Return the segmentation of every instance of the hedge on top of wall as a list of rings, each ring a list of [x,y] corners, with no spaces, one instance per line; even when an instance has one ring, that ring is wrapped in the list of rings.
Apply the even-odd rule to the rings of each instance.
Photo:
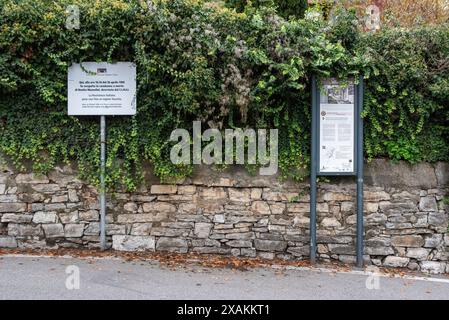
[[[304,15],[308,7],[308,0],[254,0],[250,1],[246,0],[225,0],[225,3],[228,7],[236,9],[237,12],[243,12],[249,4],[254,7],[269,6],[276,7],[278,14],[282,16],[287,18],[293,16],[300,18],[304,17]]]
[[[67,117],[67,69],[71,62],[94,61],[136,61],[138,73],[138,114],[134,117],[108,117],[108,184],[119,183],[133,190],[142,180],[141,163],[150,162],[159,178],[178,177],[191,173],[191,166],[175,166],[169,161],[170,145],[168,138],[174,128],[191,129],[193,120],[201,120],[204,128],[279,128],[280,168],[283,175],[300,179],[309,164],[310,124],[310,75],[346,77],[364,74],[366,78],[365,111],[365,148],[367,158],[384,157],[412,162],[449,160],[449,27],[445,25],[408,30],[386,28],[375,34],[361,32],[354,13],[341,11],[332,23],[315,18],[285,20],[271,8],[248,9],[243,13],[205,5],[201,1],[75,0],[0,0],[0,153],[6,154],[19,168],[25,160],[32,160],[35,169],[46,171],[59,162],[76,162],[84,177],[97,184],[99,157],[99,117]],[[77,4],[80,10],[80,29],[66,29],[67,6]]]

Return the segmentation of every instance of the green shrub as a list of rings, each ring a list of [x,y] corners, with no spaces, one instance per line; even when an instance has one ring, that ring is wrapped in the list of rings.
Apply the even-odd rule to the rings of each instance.
[[[243,12],[250,2],[253,7],[259,8],[263,6],[268,7],[276,7],[279,14],[285,18],[288,18],[292,16],[301,18],[305,16],[304,15],[308,7],[308,3],[307,0],[254,0],[250,1],[246,0],[226,0],[225,2],[227,6],[233,8],[238,12]]]
[[[60,161],[77,163],[84,178],[97,183],[99,159],[99,117],[69,117],[66,112],[67,68],[71,62],[94,61],[136,61],[138,74],[138,114],[133,117],[108,117],[108,185],[123,184],[129,189],[135,189],[142,180],[142,165],[149,161],[158,177],[165,178],[189,174],[192,167],[174,166],[169,160],[170,144],[167,139],[174,128],[190,129],[194,120],[202,120],[204,130],[209,126],[220,128],[279,128],[280,167],[283,175],[300,179],[310,160],[310,78],[312,74],[342,77],[366,75],[365,116],[365,150],[368,158],[382,156],[410,162],[448,160],[449,84],[449,29],[447,25],[408,31],[388,29],[376,34],[360,33],[353,13],[341,12],[332,24],[318,20],[279,18],[273,9],[266,7],[241,13],[225,9],[211,9],[197,0],[158,1],[149,9],[145,0],[105,0],[93,2],[89,0],[0,0],[0,152],[7,155],[20,167],[25,160],[32,160],[35,169],[46,171]],[[80,6],[81,29],[76,30],[65,29],[66,6],[73,4]]]

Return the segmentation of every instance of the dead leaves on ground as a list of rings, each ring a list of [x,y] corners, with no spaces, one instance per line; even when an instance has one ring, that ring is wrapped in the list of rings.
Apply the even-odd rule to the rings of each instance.
[[[126,252],[110,250],[104,251],[92,249],[78,249],[70,248],[48,249],[34,249],[23,248],[19,249],[0,249],[0,256],[15,254],[22,255],[56,257],[68,257],[85,259],[100,258],[118,258],[128,262],[144,261],[147,262],[157,262],[162,266],[166,267],[172,270],[179,268],[185,268],[191,266],[198,266],[206,268],[216,268],[229,269],[237,271],[247,271],[254,268],[273,267],[275,266],[280,272],[290,267],[301,267],[313,269],[324,268],[330,269],[334,272],[348,272],[353,271],[353,267],[339,262],[325,262],[312,266],[308,260],[290,260],[274,259],[270,260],[259,258],[247,258],[219,255],[191,253],[183,254],[179,253],[159,252]],[[404,269],[384,268],[379,268],[379,273],[385,276],[394,277],[403,277],[407,275],[415,275],[417,274]],[[449,277],[449,275],[444,276]]]

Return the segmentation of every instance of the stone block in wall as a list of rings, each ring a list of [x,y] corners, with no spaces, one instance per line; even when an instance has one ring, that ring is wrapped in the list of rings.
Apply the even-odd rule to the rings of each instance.
[[[18,202],[18,198],[17,195],[13,194],[8,194],[4,195],[0,194],[0,203],[13,203]]]
[[[419,204],[419,209],[420,211],[429,212],[433,212],[438,211],[438,206],[436,200],[434,196],[427,196],[425,197],[421,197]]]
[[[64,234],[66,238],[78,238],[83,236],[84,230],[84,224],[66,224],[64,227]]]
[[[209,223],[206,223],[199,222],[195,223],[194,231],[194,235],[198,238],[208,238],[210,234],[213,224]]]
[[[188,237],[190,234],[190,229],[176,229],[172,228],[156,227],[152,227],[151,232],[150,230],[150,235],[155,236],[174,237]]]
[[[126,225],[113,224],[109,223],[107,224],[106,225],[106,235],[125,235],[126,233]],[[147,235],[146,233],[145,235]]]
[[[226,241],[226,245],[230,247],[237,248],[250,248],[253,246],[252,241],[248,240],[232,240],[227,242]]]
[[[49,180],[47,176],[42,174],[29,173],[25,174],[21,173],[17,175],[15,179],[16,183],[21,184],[45,184],[49,183]]]
[[[422,261],[424,262],[420,262],[421,270],[423,272],[429,273],[432,274],[440,274],[445,272],[446,266],[447,265],[445,262],[427,261]]]
[[[403,161],[395,162],[383,159],[374,159],[365,166],[365,181],[367,185],[394,187],[406,189],[429,189],[436,188],[437,184],[437,178],[434,167],[430,164],[426,163],[420,163],[415,165],[411,165]]]
[[[233,202],[242,203],[249,203],[251,200],[251,189],[247,188],[230,188],[228,189],[229,195],[229,200]]]
[[[272,215],[282,215],[285,213],[286,209],[286,204],[284,203],[273,203],[269,205],[270,209]]]
[[[293,227],[304,228],[310,228],[310,220],[308,217],[300,216],[295,216],[293,220]]]
[[[231,254],[231,248],[215,247],[196,247],[191,250],[194,252],[202,254]]]
[[[6,213],[2,215],[0,221],[3,223],[29,223],[32,221],[33,217],[33,215],[26,214],[22,214],[18,213],[19,214],[11,213]]]
[[[384,225],[387,221],[387,217],[385,214],[379,213],[374,213],[367,215],[365,218],[365,225],[368,226]]]
[[[100,233],[100,226],[99,222],[90,222],[87,226],[84,231],[84,235],[87,236],[98,236]],[[84,228],[84,223],[83,226]]]
[[[254,245],[257,250],[264,251],[281,251],[281,252],[285,251],[285,250],[287,246],[287,242],[285,241],[264,240],[259,239],[255,239],[254,241]]]
[[[160,213],[172,213],[176,212],[176,206],[172,204],[165,202],[152,202],[148,203],[144,203],[142,208],[145,213],[151,213],[149,212]]]
[[[226,211],[223,205],[223,201],[222,201],[216,200],[218,201],[209,201],[203,202],[203,201],[198,204],[197,207],[199,210],[196,211],[197,214],[201,214],[205,215],[223,213]]]
[[[58,203],[67,202],[68,200],[68,196],[66,195],[53,195],[51,198],[51,202],[54,203]]]
[[[287,212],[292,213],[309,213],[310,211],[310,204],[308,203],[288,203],[287,206]]]
[[[330,217],[326,218],[324,218],[319,224],[319,226],[326,228],[337,228],[341,227],[341,224],[336,218]]]
[[[79,211],[79,220],[81,221],[85,221],[89,222],[94,221],[99,221],[99,212],[96,210],[89,210],[85,211]]]
[[[325,192],[323,196],[323,201],[331,202],[332,201],[338,202],[347,201],[353,201],[354,199],[352,195],[350,194],[343,193],[339,192]]]
[[[442,162],[438,162],[435,166],[435,173],[437,178],[437,182],[438,186],[443,187],[445,187],[449,186],[449,163]]]
[[[79,198],[76,190],[74,189],[69,189],[68,192],[68,200],[71,202],[78,202],[79,200]]]
[[[14,236],[8,236],[0,235],[0,248],[15,248],[18,246],[17,241]]]
[[[157,240],[156,246],[156,250],[159,251],[177,252],[182,253],[186,253],[188,250],[188,244],[186,240],[187,239],[181,238],[162,237]]]
[[[34,184],[36,185],[32,185],[32,189],[38,192],[46,194],[50,194],[56,192],[60,190],[60,186],[57,184]]]
[[[422,236],[418,235],[404,235],[402,236],[396,236],[392,237],[391,242],[392,245],[396,247],[422,247],[424,244],[424,240]]]
[[[391,238],[389,237],[373,237],[364,241],[365,246],[376,247],[387,247],[391,246]]]
[[[355,209],[355,203],[353,202],[342,202],[340,205],[342,213],[343,212],[353,212]]]
[[[383,263],[384,266],[389,267],[396,267],[394,268],[402,267],[406,267],[410,260],[409,258],[393,256],[390,256],[386,257]]]
[[[132,194],[131,196],[130,194],[129,200],[136,202],[151,202],[153,201],[158,197],[154,196],[138,194]],[[128,197],[125,199],[123,200],[128,200]]]
[[[357,216],[356,214],[352,214],[352,215],[347,216],[345,220],[345,223],[348,225],[355,225],[357,221]],[[366,218],[364,218],[364,222],[366,222]]]
[[[413,258],[419,261],[423,261],[428,259],[431,249],[419,248],[408,248],[407,250],[406,257]]]
[[[138,210],[138,205],[134,202],[127,202],[129,203],[125,203],[123,207],[124,211],[129,212],[131,212],[136,213]]]
[[[120,235],[112,235],[112,249],[120,251],[143,251],[147,250],[154,251],[155,249],[155,238],[151,236],[142,236]]]
[[[365,246],[364,251],[366,254],[376,256],[384,256],[393,255],[394,253],[394,251],[392,247],[378,246],[379,247],[371,246]]]
[[[436,248],[443,244],[443,234],[432,234],[434,235],[426,236],[425,238],[425,242],[424,247],[427,248]]]
[[[272,225],[276,225],[289,226],[293,225],[294,216],[288,216],[279,214],[277,215],[271,215],[269,218],[269,223]]]
[[[257,253],[256,249],[252,248],[241,248],[240,252],[242,257],[256,257]]]
[[[437,227],[441,227],[443,232],[448,229],[447,228],[449,223],[449,219],[447,214],[443,212],[431,212],[430,214],[429,212],[428,221],[429,225]]]
[[[56,213],[54,212],[47,212],[39,211],[35,213],[34,214],[33,219],[33,223],[40,224],[49,224],[53,223],[53,224],[58,222],[58,217]]]
[[[387,201],[391,199],[390,194],[382,190],[378,190],[380,191],[364,191],[363,195],[364,201],[368,202],[372,202]]]
[[[427,195],[427,192],[422,190],[418,193],[418,190],[414,191],[412,191],[413,193],[406,191],[396,192],[392,194],[391,199],[392,202],[401,203],[401,202],[410,203],[418,203],[420,200],[420,195],[423,191],[424,192],[423,196]]]
[[[263,200],[270,201],[278,202],[285,201],[289,201],[289,200],[284,192],[280,191],[276,191],[269,188],[265,188],[263,189],[262,198]]]
[[[177,186],[175,185],[152,185],[150,191],[151,194],[176,194],[177,190]]]
[[[256,238],[258,239],[267,240],[271,240],[282,241],[284,240],[284,236],[283,234],[275,233],[259,233],[261,234],[256,234]]]
[[[271,213],[270,208],[270,207],[267,202],[263,201],[254,201],[251,206],[251,210],[254,214],[261,215],[268,215]]]
[[[44,205],[45,211],[54,211],[61,212],[66,210],[67,209],[66,204],[62,203],[49,203]]]
[[[159,195],[157,198],[158,201],[162,201],[166,202],[175,203],[185,202],[196,203],[197,201],[197,196],[196,194],[192,195],[185,195],[174,194],[170,195]]]
[[[27,204],[25,203],[0,203],[0,213],[10,213],[21,212],[26,211],[27,207]]]
[[[138,223],[153,222],[162,221],[168,219],[168,214],[163,212],[159,213],[137,214],[122,214],[118,215],[117,219],[117,223]]]
[[[188,185],[184,186],[178,186],[178,194],[183,195],[192,195],[196,193],[197,187],[192,185]]]
[[[64,237],[64,230],[63,225],[59,223],[54,223],[56,224],[43,224],[42,226],[46,238],[53,238]]]
[[[198,207],[196,204],[192,203],[180,203],[178,209],[178,213],[182,213],[181,214],[185,213],[190,214],[194,214],[198,211]]]
[[[35,225],[23,224],[9,223],[8,226],[8,235],[11,236],[22,237],[37,236],[41,236],[43,235],[41,226],[39,225],[33,226]]]
[[[210,219],[206,216],[198,214],[177,214],[176,216],[176,220],[182,222],[210,222]]]
[[[230,233],[226,233],[225,237],[226,239],[235,240],[248,240],[256,238],[254,232],[235,232],[240,230],[235,229],[231,229],[231,231]],[[245,230],[243,231],[250,230],[246,228],[240,228]]]
[[[328,244],[328,246],[330,253],[340,255],[340,254],[347,255],[354,255],[356,251],[355,246],[353,245],[332,244],[331,244]]]
[[[211,188],[201,188],[199,194],[200,198],[206,200],[222,200],[227,199],[227,193],[224,188],[220,187],[215,187]]]
[[[292,247],[290,245],[286,251],[294,256],[300,257],[305,256],[309,256],[310,252],[310,250],[309,246]]]
[[[213,222],[216,223],[221,224],[225,223],[225,215],[223,214],[216,214],[215,216],[214,214]]]
[[[260,200],[262,197],[262,189],[260,188],[253,188],[252,187],[250,196],[251,200]]]
[[[408,202],[393,203],[389,201],[380,201],[379,204],[379,210],[383,213],[387,214],[388,215],[392,215],[400,213],[416,212],[418,211],[418,207],[415,203],[410,201]]]
[[[79,214],[77,210],[76,211],[65,213],[59,213],[59,218],[61,222],[61,223],[65,224],[70,223],[77,223],[79,220]]]

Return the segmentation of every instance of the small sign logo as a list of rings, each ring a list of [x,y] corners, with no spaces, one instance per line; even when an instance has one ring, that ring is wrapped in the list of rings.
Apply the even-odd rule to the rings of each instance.
[[[97,74],[107,73],[107,68],[97,68]]]

